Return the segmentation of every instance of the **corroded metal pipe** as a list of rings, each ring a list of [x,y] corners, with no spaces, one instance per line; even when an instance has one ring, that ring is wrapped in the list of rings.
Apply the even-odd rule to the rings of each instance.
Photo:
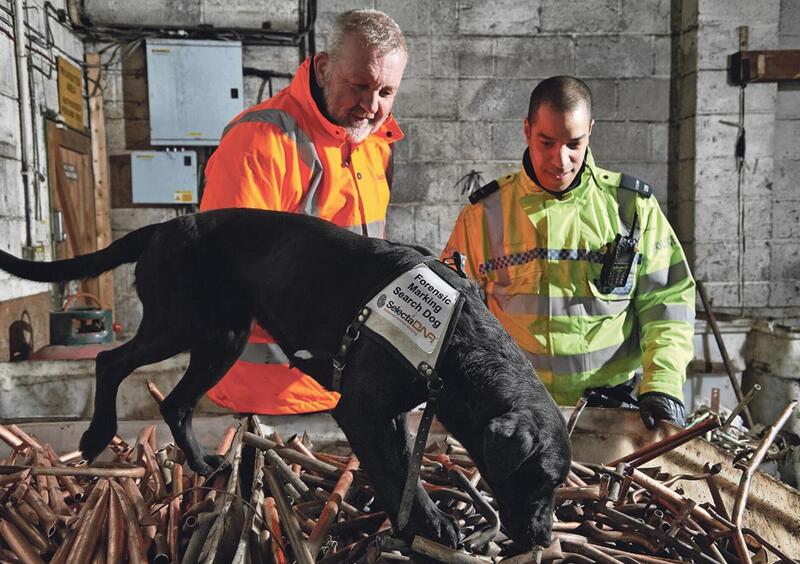
[[[265,467],[263,471],[273,497],[275,501],[276,508],[279,515],[283,530],[286,534],[291,544],[297,560],[299,564],[314,564],[314,559],[311,555],[307,544],[304,538],[294,514],[286,498],[282,487],[275,470],[270,467]]]
[[[28,541],[22,533],[12,524],[4,519],[0,519],[0,535],[18,558],[26,564],[44,564],[44,560],[42,560],[37,551]]]
[[[353,472],[359,468],[360,462],[356,457],[352,457],[346,466],[319,517],[316,524],[310,534],[308,541],[308,549],[313,559],[315,559],[328,532],[335,519],[338,514],[340,504],[345,498],[353,480]]]

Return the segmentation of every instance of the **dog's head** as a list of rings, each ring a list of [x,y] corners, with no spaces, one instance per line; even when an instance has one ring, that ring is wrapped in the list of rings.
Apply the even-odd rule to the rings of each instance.
[[[560,415],[557,410],[551,416],[559,419],[544,422],[540,414],[534,414],[529,410],[509,412],[490,420],[483,431],[482,443],[478,448],[482,459],[483,473],[490,486],[499,506],[501,520],[513,540],[527,549],[534,545],[549,546],[552,526],[554,491],[564,480],[569,470],[570,460],[570,447]]]

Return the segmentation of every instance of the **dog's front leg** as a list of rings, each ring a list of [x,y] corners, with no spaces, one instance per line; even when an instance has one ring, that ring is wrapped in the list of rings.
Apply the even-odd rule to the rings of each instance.
[[[365,416],[363,405],[357,406],[348,403],[344,395],[333,414],[348,439],[353,450],[361,462],[361,467],[366,470],[379,498],[397,531],[397,516],[401,502],[402,492],[411,454],[408,441],[407,417],[405,413],[390,419]],[[414,499],[408,524],[399,534],[409,542],[418,534],[452,547],[457,545],[459,538],[458,528],[453,518],[439,510],[418,481],[414,494]]]

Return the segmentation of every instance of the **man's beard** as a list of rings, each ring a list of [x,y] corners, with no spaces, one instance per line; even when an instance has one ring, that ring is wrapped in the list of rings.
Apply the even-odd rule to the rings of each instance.
[[[360,143],[366,139],[374,129],[375,122],[370,119],[363,126],[351,126],[343,125],[348,116],[341,117],[334,115],[331,111],[332,105],[329,96],[328,84],[324,83],[320,84],[322,88],[323,98],[329,118],[340,126],[344,128],[347,140],[354,144]]]

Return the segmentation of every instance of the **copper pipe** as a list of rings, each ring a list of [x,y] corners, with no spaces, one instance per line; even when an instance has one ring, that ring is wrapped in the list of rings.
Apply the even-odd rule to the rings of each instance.
[[[315,454],[305,445],[299,437],[296,434],[291,437],[287,441],[285,446],[290,447],[307,456],[311,458],[316,458]]]
[[[133,479],[125,477],[118,480],[126,494],[129,501],[131,502],[136,514],[138,522],[143,526],[157,525],[157,521],[148,507],[139,489]]]
[[[637,553],[631,553],[620,549],[612,548],[600,545],[594,545],[594,548],[602,552],[612,556],[626,557],[632,561],[639,562],[646,564],[680,564],[682,561],[650,556]]]
[[[102,525],[106,518],[110,490],[106,488],[100,500],[95,507],[89,509],[81,523],[72,546],[72,548],[67,558],[67,562],[85,562],[89,561],[94,553],[102,529]]]
[[[125,530],[121,505],[116,495],[109,495],[108,514],[106,552],[106,562],[109,564],[119,564],[122,560],[125,534]]]
[[[30,469],[32,476],[72,476],[106,478],[120,477],[141,478],[145,475],[145,469],[139,466],[135,466],[125,465],[126,466],[112,467],[82,466],[74,467],[16,466],[0,466],[0,475],[14,473],[26,469]]]
[[[584,521],[577,531],[583,533],[587,536],[603,542],[620,543],[618,542],[635,544],[652,553],[658,552],[660,548],[643,535],[630,531],[625,532],[612,530],[604,530],[599,528],[595,522],[591,521]]]
[[[5,426],[0,424],[0,439],[8,445],[14,451],[18,450],[23,447],[23,443],[18,436],[13,433],[10,429]]]
[[[39,523],[39,517],[37,513],[30,506],[27,502],[23,501],[17,501],[15,505],[16,511],[26,519],[26,521],[33,525],[34,527],[38,527]]]
[[[10,430],[26,445],[38,451],[44,450],[40,442],[35,438],[24,431],[16,425],[13,424],[8,426],[9,430]]]
[[[227,455],[227,454],[230,449],[235,436],[237,431],[237,426],[228,426],[225,431],[222,438],[218,444],[216,451],[217,455],[223,456]]]
[[[183,465],[175,463],[172,468],[172,495],[177,496],[181,496],[183,492]]]
[[[40,553],[46,552],[49,547],[49,543],[46,537],[21,515],[18,513],[10,503],[6,503],[2,510],[2,516],[19,530],[28,540],[33,547]]]
[[[312,559],[315,559],[330,528],[338,515],[340,502],[344,500],[351,485],[353,480],[353,472],[359,468],[360,464],[359,460],[354,456],[346,466],[327,502],[308,540],[308,546]]]
[[[371,513],[348,519],[339,521],[333,524],[330,529],[330,534],[339,534],[355,530],[360,530],[370,533],[375,532],[375,529],[388,517],[384,511]]]
[[[180,513],[180,508],[181,500],[179,496],[170,501],[169,505],[168,514],[167,543],[171,560],[171,562],[178,562],[179,549]]]
[[[270,533],[270,548],[275,564],[285,564],[286,560],[284,552],[284,548],[282,542],[282,534],[281,525],[274,498],[266,496],[263,502],[264,518]]]
[[[651,478],[637,469],[633,469],[631,476],[634,482],[648,490],[655,498],[680,507],[685,506],[685,499],[679,494],[674,491],[664,487],[660,482]],[[726,529],[727,527],[709,514],[706,510],[699,506],[694,506],[691,511],[692,516],[712,529]]]
[[[596,562],[603,564],[623,564],[623,562],[616,558],[599,550],[591,544],[585,543],[575,542],[571,540],[561,539],[561,543],[562,549],[566,552],[572,552],[589,558]]]
[[[191,516],[195,516],[200,513],[207,512],[213,510],[214,505],[213,501],[207,499],[203,499],[189,506],[183,514],[184,518]]]
[[[441,562],[452,564],[486,564],[485,561],[463,551],[458,551],[418,535],[414,537],[411,546],[413,551]]]
[[[167,490],[163,475],[156,459],[155,453],[148,441],[141,443],[142,452],[144,457],[145,466],[155,486],[154,496],[159,499],[167,496]]]
[[[24,468],[26,469],[0,477],[0,486],[8,484],[13,484],[17,482],[27,480],[31,473],[30,468]]]
[[[273,449],[265,451],[265,455],[271,465],[275,468],[285,481],[289,482],[299,493],[302,498],[308,501],[315,499],[315,496],[308,486],[301,480],[299,476],[292,471],[286,463]]]
[[[576,404],[570,416],[567,426],[568,435],[571,436],[583,411],[587,407],[588,403],[588,399],[585,397],[581,397]]]
[[[269,467],[264,467],[264,474],[275,502],[276,509],[279,515],[283,530],[286,534],[291,544],[297,560],[299,564],[314,564],[314,559],[311,555],[307,544],[304,539],[294,514],[286,498],[275,470]]]
[[[3,564],[19,564],[22,562],[12,550],[4,548],[0,548],[0,562],[3,562]]]
[[[325,453],[315,453],[314,457],[315,459],[326,463],[336,468],[339,472],[343,472],[345,470],[346,464],[329,455]]]
[[[22,501],[26,492],[29,487],[29,478],[26,477],[18,482],[14,488],[10,491],[9,496],[9,500],[17,503]]]
[[[768,449],[774,440],[777,434],[791,415],[799,402],[794,400],[787,405],[772,424],[766,428],[762,439],[743,471],[732,511],[732,521],[736,529],[736,533],[734,537],[734,543],[740,559],[750,564],[751,558],[741,529],[746,505],[749,493],[752,477],[766,454]]]
[[[351,517],[356,517],[364,515],[364,512],[345,501],[341,501],[339,505],[341,510]],[[315,497],[319,500],[327,502],[330,496],[330,492],[322,488],[315,488],[314,493]],[[329,489],[333,490],[335,484]]]
[[[83,456],[82,452],[79,450],[76,450],[69,452],[59,456],[59,461],[65,464],[78,460],[82,460]]]
[[[720,426],[718,415],[714,415],[696,425],[680,431],[661,440],[646,446],[616,460],[608,464],[608,466],[615,466],[620,463],[626,462],[635,467],[639,466],[679,446]]]
[[[597,485],[590,485],[585,487],[560,487],[555,490],[555,499],[556,503],[560,503],[566,500],[596,500],[600,499],[600,487]]]
[[[274,442],[249,432],[245,432],[242,439],[244,443],[258,448],[265,451],[272,449],[276,451],[281,457],[290,462],[295,462],[300,464],[305,468],[323,475],[330,478],[338,479],[340,474],[339,470],[334,466],[313,458],[304,455],[291,448],[280,447]]]
[[[81,501],[85,496],[85,491],[83,487],[79,485],[73,476],[60,476],[58,480],[62,483],[69,493],[72,500],[76,502]],[[50,461],[52,467],[65,467],[57,455],[49,444],[45,444],[45,452],[47,457]]]
[[[171,562],[178,562],[175,560],[171,560],[169,545],[166,534],[161,533],[157,533],[154,540],[155,550],[153,561],[154,564],[168,564]]]
[[[34,488],[28,488],[25,492],[24,499],[36,512],[39,516],[39,521],[49,538],[55,533],[57,518],[48,505],[44,501]]]
[[[151,396],[155,401],[159,405],[164,401],[165,397],[163,393],[159,390],[155,383],[148,379],[146,381],[146,385]]]
[[[13,525],[4,519],[0,519],[0,535],[18,558],[26,564],[44,564],[44,560],[41,559],[35,548],[33,548],[21,532]]]
[[[147,559],[144,553],[141,531],[133,508],[122,486],[111,480],[111,486],[116,497],[120,504],[124,520],[126,532],[128,561],[134,564],[147,564]]]
[[[101,479],[94,487],[85,501],[82,505],[75,521],[76,524],[74,529],[70,530],[62,541],[61,544],[52,558],[49,564],[63,564],[67,562],[67,559],[77,536],[77,531],[82,525],[84,520],[88,515],[90,511],[94,509],[105,494],[109,487],[109,479]]]
[[[34,480],[35,486],[44,503],[49,505],[50,501],[49,492],[47,488],[47,479],[45,475],[32,473]],[[42,451],[36,449],[32,449],[33,457],[33,466],[47,468],[43,465],[42,456]]]

